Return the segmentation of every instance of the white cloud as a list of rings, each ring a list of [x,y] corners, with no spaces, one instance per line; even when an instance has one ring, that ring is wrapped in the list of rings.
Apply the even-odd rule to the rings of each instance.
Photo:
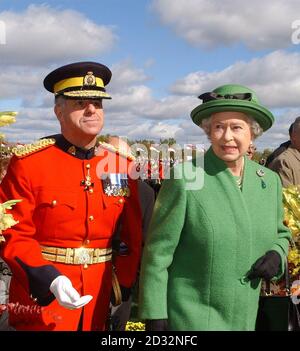
[[[35,68],[35,69],[23,66],[17,66],[3,65],[0,69],[0,88],[1,94],[0,99],[26,98],[33,99],[39,95],[44,91],[43,82],[44,78],[48,72],[44,69],[39,68]]]
[[[300,115],[300,108],[293,108],[289,109],[285,109],[275,110],[274,113],[275,118],[275,122],[271,129],[267,131],[254,142],[261,151],[265,148],[274,149],[278,147],[282,142],[289,140],[289,135],[288,130],[292,122],[294,122],[295,118]]]
[[[1,127],[0,132],[5,134],[7,140],[14,142],[28,143],[36,140],[44,136],[59,133],[60,129],[59,124],[51,108],[21,108],[16,118],[16,122],[8,127],[2,128]]]
[[[233,81],[250,86],[256,90],[263,103],[269,107],[278,105],[282,108],[288,106],[297,106],[300,99],[299,79],[300,54],[290,54],[280,51],[246,62],[239,62],[219,72],[194,72],[172,86],[173,93],[168,96],[161,98],[155,97],[152,90],[145,84],[149,78],[145,70],[134,66],[132,62],[126,61],[113,66],[114,81],[106,89],[112,93],[113,99],[104,101],[105,119],[105,127],[102,132],[126,136],[131,140],[145,138],[157,140],[163,138],[174,137],[179,143],[197,143],[209,145],[206,137],[202,130],[191,122],[190,111],[201,102],[196,98],[199,93],[210,90],[219,85]],[[33,70],[29,68],[10,66],[4,71],[0,72],[0,88],[2,96],[23,99],[16,123],[6,128],[1,128],[0,132],[4,132],[10,141],[30,142],[46,135],[54,134],[59,132],[59,125],[53,112],[53,96],[45,91],[42,85],[43,78],[48,72],[42,69]],[[288,128],[290,124],[300,112],[298,108],[275,111],[276,122],[273,128],[258,139],[257,144],[259,148],[269,147],[273,149],[288,138]],[[20,81],[27,82],[21,86]]]
[[[131,61],[125,61],[112,66],[113,75],[112,80],[107,89],[112,95],[112,101],[105,102],[105,107],[109,113],[118,114],[124,121],[124,114],[129,114],[138,116],[139,119],[143,118],[157,120],[164,120],[181,118],[186,115],[187,111],[196,105],[198,101],[195,97],[187,96],[170,96],[159,99],[154,97],[150,88],[143,84],[150,79],[143,69],[134,67]]]
[[[114,94],[112,102],[106,104],[108,111],[120,113],[121,117],[124,111],[128,111],[142,118],[157,120],[164,120],[181,118],[186,115],[189,110],[196,106],[198,102],[195,97],[185,96],[169,96],[165,98],[158,99],[153,97],[151,89],[142,85],[140,86],[129,87],[126,93]]]
[[[134,85],[140,84],[149,80],[149,77],[145,73],[143,69],[138,68],[134,67],[133,63],[129,60],[125,60],[117,64],[112,65],[111,69],[113,74],[111,81],[108,87],[109,91],[113,93],[116,92],[125,92]]]
[[[25,11],[16,13],[9,11],[0,12],[0,19],[5,23],[6,33],[6,45],[0,45],[1,64],[34,65],[43,65],[56,62],[69,60],[73,61],[89,58],[101,54],[110,50],[115,43],[117,38],[112,27],[97,24],[92,21],[79,12],[72,10],[64,10],[52,8],[47,5],[30,5]]]
[[[105,128],[103,130],[103,134],[108,133],[117,135],[128,138],[130,140],[136,140],[144,138],[150,140],[152,139],[158,141],[162,138],[168,138],[175,137],[176,133],[181,129],[178,125],[165,122],[161,121],[160,122],[146,121],[140,121],[137,117],[133,117],[124,125],[119,125],[112,121],[106,120],[105,124]]]
[[[262,103],[269,107],[294,107],[299,105],[300,97],[300,53],[289,53],[282,51],[276,51],[261,58],[255,58],[248,62],[240,61],[220,71],[208,72],[193,72],[184,78],[177,81],[171,88],[172,93],[179,94],[196,96],[204,92],[209,91],[223,84],[237,83],[251,87],[256,91]]]
[[[198,105],[198,101],[195,97],[183,96],[175,96],[173,95],[159,100],[153,101],[153,105],[145,106],[141,110],[142,113],[150,118],[158,120],[161,119],[178,119],[187,116],[192,109],[193,108]]]
[[[300,2],[293,0],[268,0],[270,1],[253,0],[248,4],[240,0],[228,0],[224,1],[216,0],[153,0],[152,7],[159,16],[162,23],[172,28],[178,36],[182,37],[194,46],[210,48],[218,46],[229,46],[240,42],[252,49],[275,49],[282,48],[292,45],[291,39],[292,33],[296,30],[291,28],[293,21],[299,19],[300,7]]]

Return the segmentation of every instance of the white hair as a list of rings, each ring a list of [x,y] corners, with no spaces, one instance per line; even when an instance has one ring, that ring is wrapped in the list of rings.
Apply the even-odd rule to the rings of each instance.
[[[65,96],[59,95],[55,97],[55,105],[60,106],[64,105],[66,100],[64,97]]]
[[[247,117],[247,123],[248,123],[252,133],[253,137],[253,139],[255,139],[261,135],[262,135],[263,131],[262,127],[259,124],[254,118],[248,115],[246,115]],[[210,116],[206,118],[205,118],[201,121],[199,126],[203,129],[209,139],[210,139],[211,125],[211,116]]]

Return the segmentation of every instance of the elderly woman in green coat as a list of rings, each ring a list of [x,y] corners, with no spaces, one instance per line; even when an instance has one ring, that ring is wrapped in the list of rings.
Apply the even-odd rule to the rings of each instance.
[[[204,156],[204,162],[195,159],[190,163],[184,163],[175,167],[172,178],[164,181],[157,200],[146,241],[142,261],[140,280],[139,314],[146,322],[146,330],[206,331],[211,330],[254,330],[258,307],[261,279],[278,279],[284,273],[284,262],[287,254],[290,235],[289,229],[283,224],[282,191],[278,174],[250,160],[245,156],[250,143],[264,131],[270,128],[275,120],[272,113],[260,104],[254,91],[241,85],[225,85],[200,96],[203,102],[191,112],[192,121],[203,128],[211,142],[211,146]],[[191,185],[193,174],[195,179],[199,186]]]

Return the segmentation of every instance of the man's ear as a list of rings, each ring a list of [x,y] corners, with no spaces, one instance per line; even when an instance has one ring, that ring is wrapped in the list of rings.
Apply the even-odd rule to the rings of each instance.
[[[60,105],[56,104],[55,104],[54,108],[54,112],[57,117],[57,118],[60,122],[62,118],[62,109]]]

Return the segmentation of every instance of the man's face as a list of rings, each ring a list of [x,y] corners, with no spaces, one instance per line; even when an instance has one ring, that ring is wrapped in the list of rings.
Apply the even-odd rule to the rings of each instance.
[[[249,159],[252,159],[253,158],[256,151],[256,147],[252,144],[250,144],[246,154],[247,155]]]
[[[96,136],[101,131],[103,127],[104,115],[102,104],[102,100],[83,99],[83,100],[64,99],[60,99],[58,103],[55,106],[55,112],[60,123],[62,132],[66,136],[70,136],[74,139],[79,138],[79,139],[90,136]]]
[[[291,134],[291,139],[290,137],[292,145],[292,146],[298,150],[299,152],[300,150],[300,128],[296,126],[293,130]]]

